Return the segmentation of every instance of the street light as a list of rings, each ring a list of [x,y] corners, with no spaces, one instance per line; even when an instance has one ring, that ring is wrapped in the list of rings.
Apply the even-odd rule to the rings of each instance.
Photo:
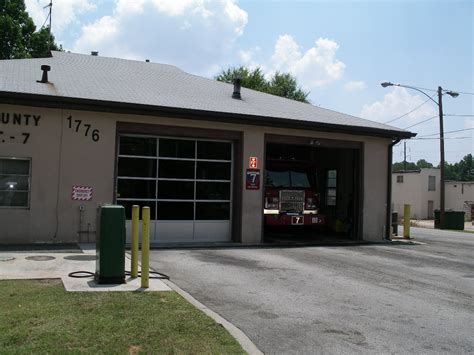
[[[440,141],[440,208],[440,223],[439,225],[440,229],[443,229],[445,224],[445,163],[444,136],[443,119],[442,96],[443,94],[447,94],[454,98],[459,97],[459,93],[452,91],[444,90],[439,86],[437,91],[438,95],[438,101],[435,101],[434,99],[419,88],[411,86],[399,84],[395,84],[390,82],[384,82],[380,85],[385,88],[391,86],[395,86],[407,88],[415,90],[421,93],[426,96],[438,106],[439,110]]]

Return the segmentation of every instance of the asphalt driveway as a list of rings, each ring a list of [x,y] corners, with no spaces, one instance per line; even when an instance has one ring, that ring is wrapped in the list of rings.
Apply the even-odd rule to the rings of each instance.
[[[413,228],[413,234],[423,245],[378,245],[323,247],[229,249],[173,250],[154,250],[151,256],[152,267],[169,275],[172,281],[245,332],[261,350],[267,353],[466,353],[474,351],[473,331],[474,327],[474,234]]]

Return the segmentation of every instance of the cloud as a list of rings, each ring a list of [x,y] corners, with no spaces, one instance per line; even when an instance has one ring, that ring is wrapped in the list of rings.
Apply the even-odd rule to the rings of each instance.
[[[388,121],[403,115],[419,106],[426,100],[418,95],[411,95],[405,88],[395,87],[385,95],[382,101],[377,101],[373,103],[364,105],[360,114],[361,117],[372,120],[382,122]],[[433,116],[437,115],[437,108],[430,102],[428,102],[401,119],[393,123],[394,125],[401,126],[405,126]]]
[[[133,1],[123,0],[118,0],[112,14],[101,18],[92,23],[82,27],[82,33],[73,46],[73,52],[88,53],[93,50],[98,50],[101,55],[142,60],[146,58],[162,63],[168,63],[200,75],[214,75],[216,70],[222,62],[226,61],[232,51],[236,39],[242,35],[248,20],[248,14],[236,4],[234,0],[137,0]]]
[[[67,26],[78,21],[78,15],[87,12],[96,10],[96,5],[89,0],[62,0],[53,2],[52,30],[55,35],[60,36]],[[25,0],[25,4],[28,12],[38,28],[43,25],[47,17],[48,9],[43,8],[50,3],[50,0]]]
[[[320,38],[315,41],[315,46],[302,53],[300,47],[291,35],[286,34],[280,35],[275,45],[274,52],[271,59],[274,71],[279,71],[288,72],[296,76],[298,80],[304,86],[308,88],[321,87],[340,79],[343,75],[345,68],[345,64],[336,58],[336,53],[340,46],[333,40],[325,38]]]
[[[251,69],[253,69],[257,67],[259,67],[263,69],[266,67],[258,63],[255,57],[261,52],[261,48],[258,46],[255,47],[248,50],[240,50],[238,53],[240,60],[241,65],[245,66]]]
[[[344,88],[346,91],[351,92],[364,90],[366,87],[366,83],[363,81],[350,81],[346,83],[345,82]]]

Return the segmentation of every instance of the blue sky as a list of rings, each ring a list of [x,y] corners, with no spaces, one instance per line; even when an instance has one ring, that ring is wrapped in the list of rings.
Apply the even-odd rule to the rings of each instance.
[[[423,103],[426,98],[415,91],[397,88],[381,88],[380,82],[389,81],[436,90],[439,84],[442,88],[474,93],[474,1],[323,1],[141,0],[53,0],[53,33],[66,50],[82,53],[98,50],[101,55],[174,64],[187,71],[202,76],[213,77],[222,68],[241,65],[261,66],[268,76],[276,70],[291,72],[310,93],[309,98],[313,104],[373,120],[385,122],[402,115]],[[468,137],[460,139],[446,139],[446,160],[453,163],[474,150],[473,129],[446,135],[451,138]],[[439,149],[438,140],[419,140],[408,142],[408,157],[413,161],[423,158],[435,164],[439,163]],[[457,98],[443,97],[444,113],[474,115],[474,95],[462,94]],[[407,127],[437,114],[437,106],[430,101],[418,109],[392,124],[398,127]],[[474,116],[445,117],[445,131],[474,128]],[[44,21],[46,14],[42,7],[50,0],[25,0],[28,10],[39,27]],[[411,128],[421,136],[439,132],[438,119],[434,119]],[[394,160],[401,160],[401,145],[395,148]],[[431,96],[435,91],[427,91]]]

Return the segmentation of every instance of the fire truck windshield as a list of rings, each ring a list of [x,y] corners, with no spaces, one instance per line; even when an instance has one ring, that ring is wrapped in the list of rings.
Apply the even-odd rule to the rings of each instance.
[[[266,187],[285,188],[311,188],[310,180],[307,172],[288,170],[283,171],[271,170],[267,170],[266,181]]]

